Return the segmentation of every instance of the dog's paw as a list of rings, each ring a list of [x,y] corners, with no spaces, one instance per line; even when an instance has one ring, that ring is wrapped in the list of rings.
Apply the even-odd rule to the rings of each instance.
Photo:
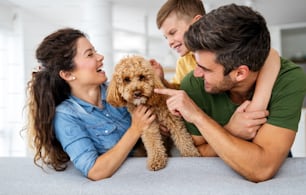
[[[197,149],[198,148],[193,147],[188,150],[186,150],[180,154],[184,157],[200,157],[201,155]]]
[[[167,158],[166,156],[162,158],[150,159],[152,160],[148,159],[148,161],[147,166],[150,171],[157,171],[165,167],[167,163]]]

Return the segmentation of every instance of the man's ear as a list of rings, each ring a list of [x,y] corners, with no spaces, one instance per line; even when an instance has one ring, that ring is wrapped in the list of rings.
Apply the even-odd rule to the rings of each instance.
[[[68,71],[64,71],[62,70],[59,72],[59,76],[63,79],[67,81],[71,81],[76,79],[76,77],[72,75],[72,73]]]
[[[241,81],[245,79],[249,75],[250,71],[248,67],[249,66],[244,65],[240,65],[235,71],[234,69],[234,76],[236,80],[237,81]]]

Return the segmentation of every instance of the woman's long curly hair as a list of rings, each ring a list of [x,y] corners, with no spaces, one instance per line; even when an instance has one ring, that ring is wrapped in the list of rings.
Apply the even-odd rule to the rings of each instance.
[[[56,106],[69,97],[70,93],[70,86],[58,75],[61,70],[65,71],[74,70],[74,62],[73,60],[76,54],[76,49],[77,40],[82,37],[86,37],[84,33],[78,30],[69,28],[61,29],[47,36],[40,44],[36,51],[36,57],[41,66],[38,71],[32,73],[32,78],[28,83],[27,87],[28,97],[28,105],[29,119],[26,127],[30,145],[35,150],[34,163],[39,166],[42,167],[41,163],[49,166],[51,165],[55,170],[60,171],[65,170],[70,159],[55,136],[53,121],[55,114]]]

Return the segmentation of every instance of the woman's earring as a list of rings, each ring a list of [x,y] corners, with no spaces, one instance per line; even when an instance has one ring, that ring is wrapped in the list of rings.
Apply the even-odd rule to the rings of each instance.
[[[77,77],[73,76],[72,75],[71,80],[75,80],[76,78]]]

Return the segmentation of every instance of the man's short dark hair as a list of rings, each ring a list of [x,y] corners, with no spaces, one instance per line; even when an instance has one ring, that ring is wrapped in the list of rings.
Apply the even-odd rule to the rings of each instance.
[[[247,65],[251,71],[259,71],[263,65],[270,51],[270,34],[263,16],[249,7],[235,4],[229,4],[231,5],[226,5],[212,11],[205,15],[191,26],[184,37],[187,48],[192,51],[202,50],[203,51],[210,51],[216,54],[216,62],[222,64],[225,68],[224,75],[226,75],[234,69],[235,69],[240,65]]]

